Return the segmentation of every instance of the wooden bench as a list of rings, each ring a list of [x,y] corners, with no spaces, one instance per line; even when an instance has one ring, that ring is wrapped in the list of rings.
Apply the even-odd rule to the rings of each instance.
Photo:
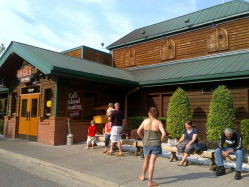
[[[209,170],[214,171],[216,170],[216,167],[214,150],[206,150],[208,151],[204,151],[200,154],[196,153],[191,154],[193,155],[197,155],[210,160]],[[130,145],[136,147],[135,157],[136,156],[142,155],[141,154],[143,150],[143,142],[140,140],[131,139],[125,140],[127,139],[122,139],[122,144],[125,145]],[[178,158],[176,154],[177,153],[177,149],[178,148],[169,146],[163,143],[162,146],[162,150],[168,151],[171,152],[170,162],[173,162],[174,160],[178,161]],[[230,155],[226,158],[232,161],[236,161],[236,156],[234,155]],[[102,142],[106,141],[105,140],[103,135],[99,135],[97,139],[98,140]],[[245,155],[244,159],[244,163],[249,163],[249,160],[248,155]]]

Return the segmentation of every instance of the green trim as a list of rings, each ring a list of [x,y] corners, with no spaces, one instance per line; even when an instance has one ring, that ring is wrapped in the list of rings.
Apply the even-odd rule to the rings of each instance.
[[[55,117],[58,117],[59,101],[59,95],[60,83],[60,79],[61,78],[57,77],[56,84],[56,91],[55,95],[56,93],[56,98],[55,103],[56,101],[54,111]]]
[[[40,58],[36,58],[36,56],[31,52],[30,52],[17,43],[15,42],[11,42],[11,43],[7,49],[6,49],[4,53],[0,59],[0,67],[1,67],[10,55],[14,53],[16,54],[31,64],[36,67],[45,74],[50,74],[51,72],[52,66],[47,64],[39,59]]]
[[[9,88],[0,88],[0,93],[9,93]]]
[[[133,81],[126,80],[112,77],[108,77],[100,75],[94,74],[89,73],[85,72],[76,71],[68,69],[56,67],[54,67],[52,71],[52,74],[54,74],[58,76],[63,76],[85,79],[85,80],[89,80],[99,82],[107,83],[111,84],[115,84],[129,86],[137,86],[138,84],[137,82]]]

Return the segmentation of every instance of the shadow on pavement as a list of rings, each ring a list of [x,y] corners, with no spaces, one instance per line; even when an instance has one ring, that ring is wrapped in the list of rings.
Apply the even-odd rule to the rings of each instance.
[[[162,177],[154,178],[155,180],[158,179],[171,179],[173,180],[162,182],[159,183],[161,184],[168,184],[181,181],[185,181],[198,179],[203,178],[216,178],[215,174],[210,172],[204,172],[200,173],[191,173],[183,175],[172,176],[166,177]]]

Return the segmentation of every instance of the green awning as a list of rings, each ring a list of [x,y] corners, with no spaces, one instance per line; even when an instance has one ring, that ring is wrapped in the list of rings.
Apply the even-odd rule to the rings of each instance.
[[[0,88],[0,93],[8,93],[9,91],[9,89],[7,88]]]

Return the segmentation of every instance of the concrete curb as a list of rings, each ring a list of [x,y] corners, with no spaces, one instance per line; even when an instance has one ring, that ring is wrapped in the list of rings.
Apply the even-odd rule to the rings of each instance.
[[[104,179],[76,171],[68,168],[62,167],[58,165],[48,162],[44,161],[28,156],[27,156],[17,153],[5,150],[5,149],[0,148],[0,154],[17,159],[35,164],[36,164],[49,170],[57,173],[71,178],[76,180],[97,186],[119,187],[122,186],[117,183],[112,182]]]

